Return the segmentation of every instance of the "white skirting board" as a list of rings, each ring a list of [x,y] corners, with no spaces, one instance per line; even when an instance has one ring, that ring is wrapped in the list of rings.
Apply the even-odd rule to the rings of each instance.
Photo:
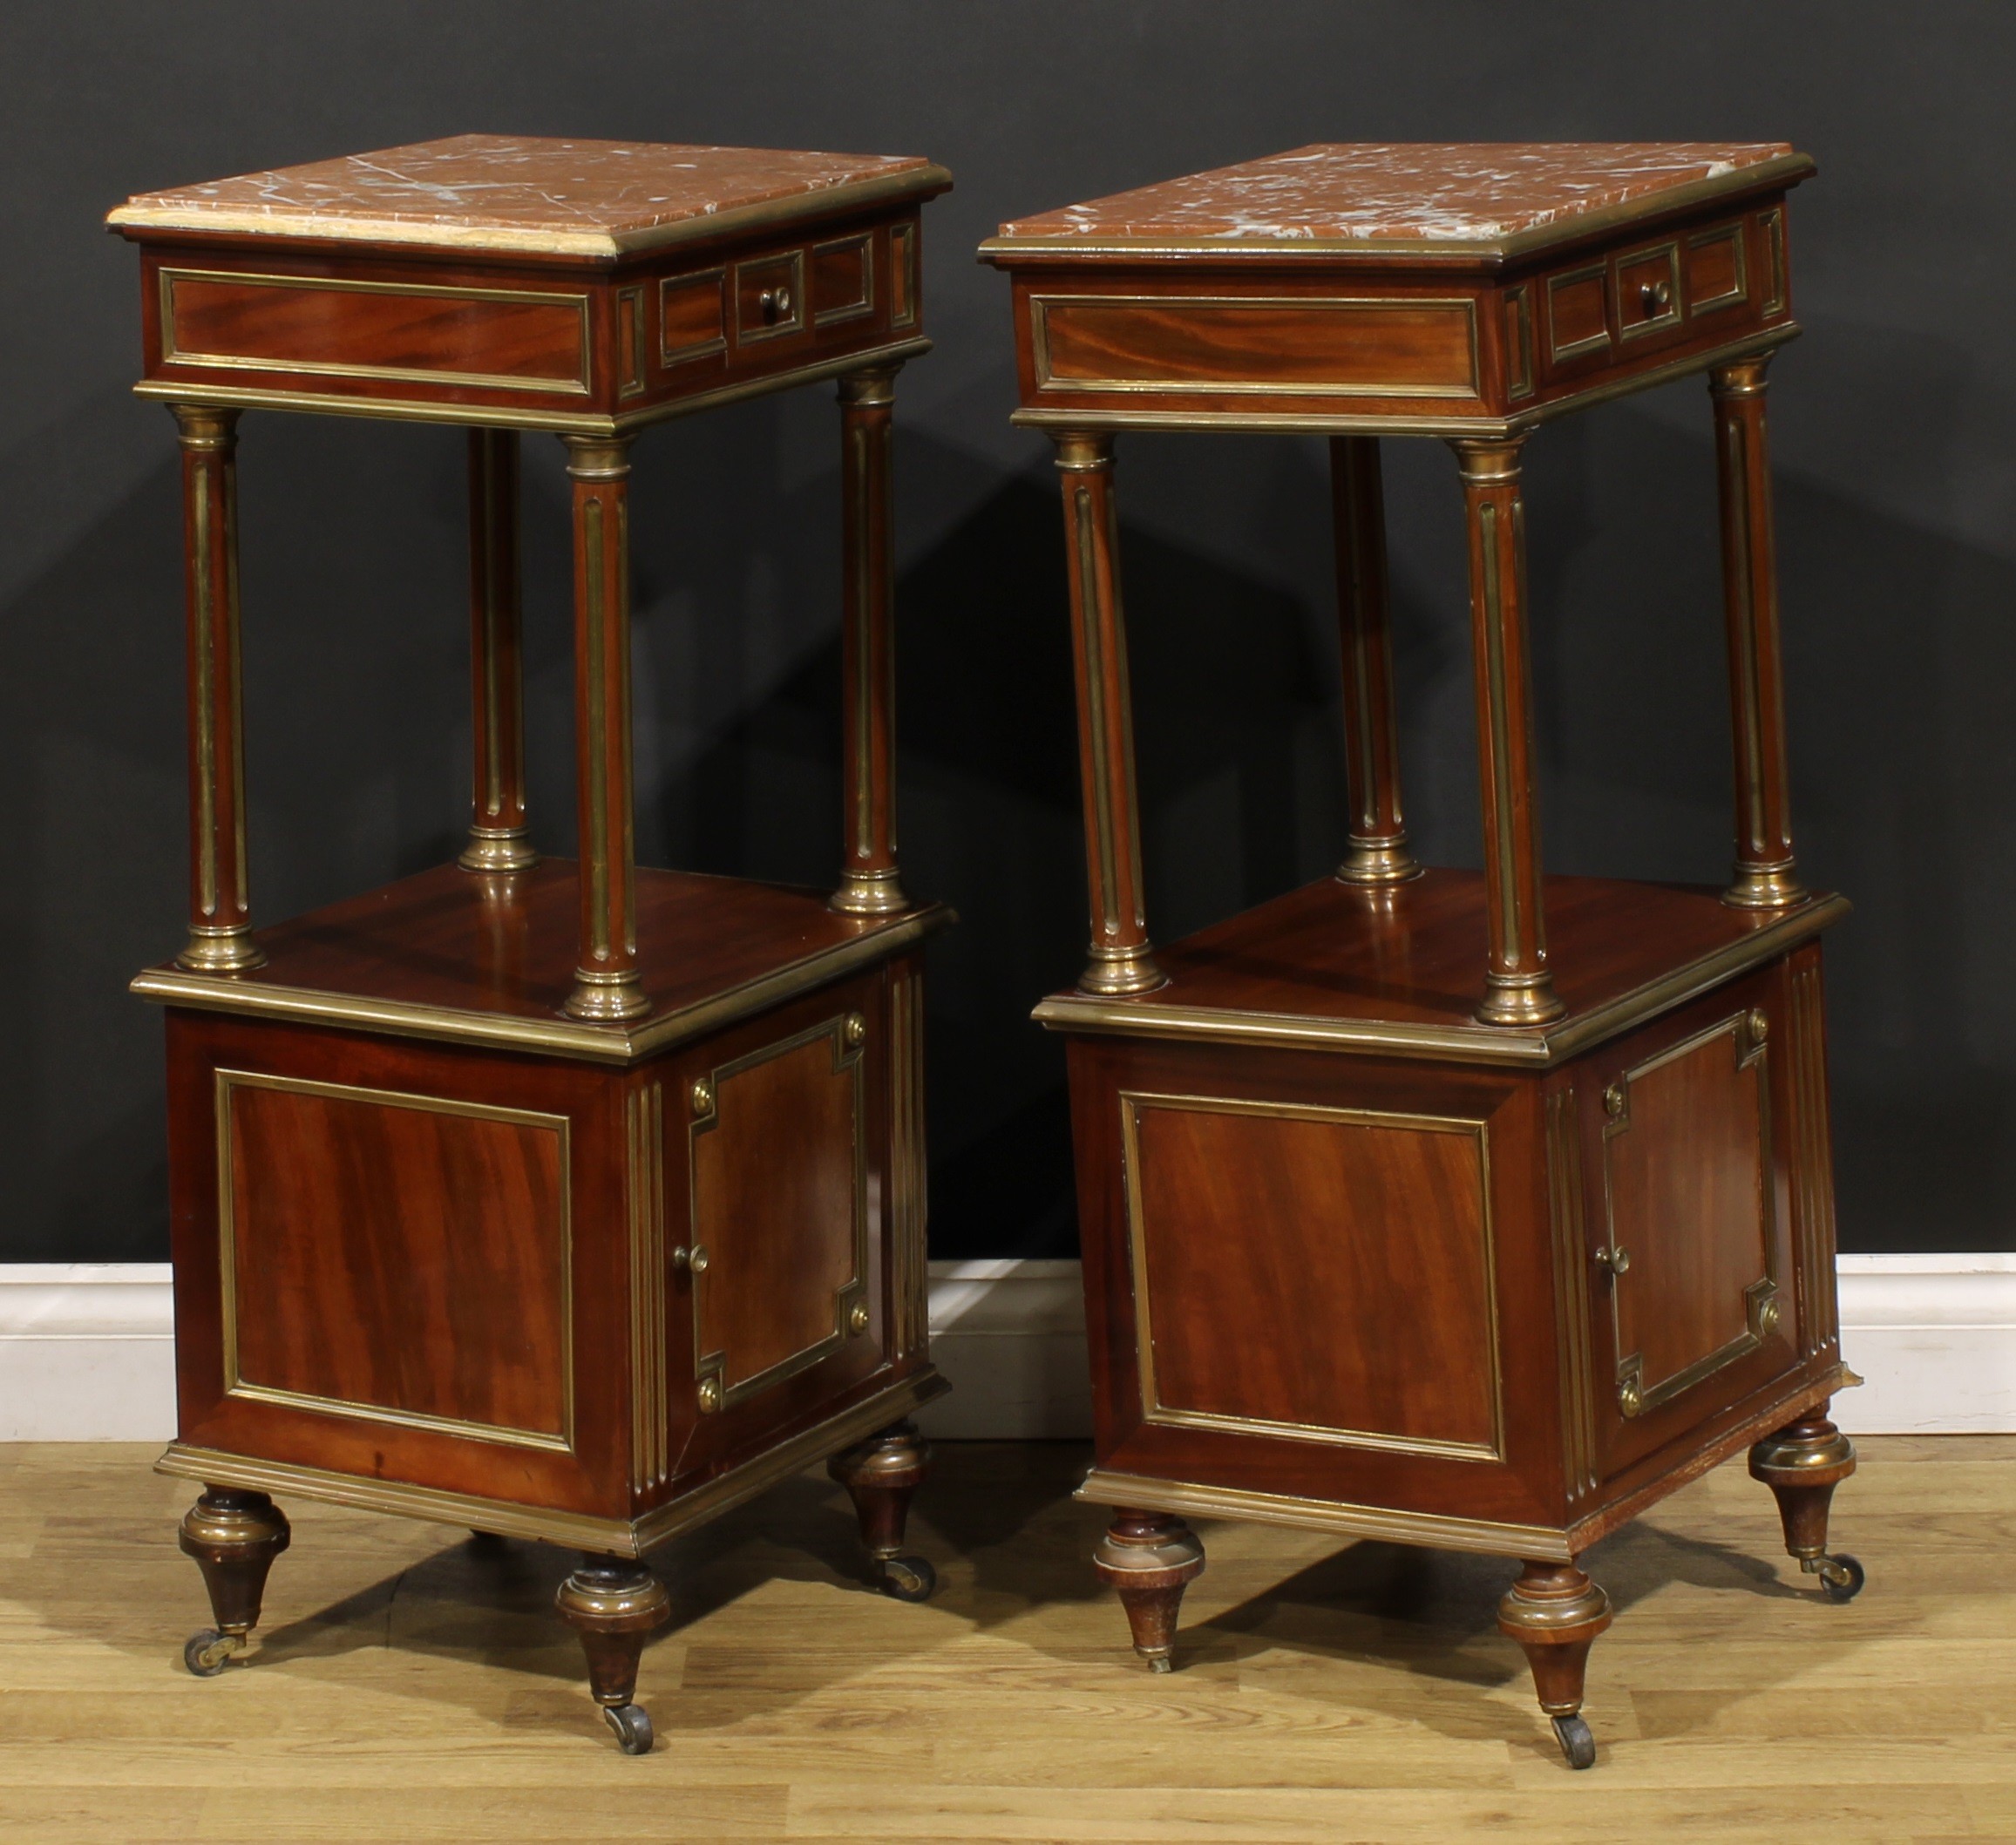
[[[1843,1353],[1868,1383],[1836,1399],[1835,1417],[1851,1433],[2016,1433],[2016,1254],[1980,1255],[1843,1255],[1839,1261]],[[174,1433],[172,1285],[167,1265],[0,1265],[0,1441],[167,1441]],[[941,1438],[1069,1438],[1089,1434],[1089,1387],[1077,1262],[994,1259],[932,1264],[930,1318],[933,1357],[955,1389],[921,1417],[928,1433]]]

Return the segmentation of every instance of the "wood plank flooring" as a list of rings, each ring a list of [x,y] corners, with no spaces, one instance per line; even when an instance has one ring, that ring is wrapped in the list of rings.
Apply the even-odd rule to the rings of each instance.
[[[1096,1588],[1086,1558],[1103,1517],[1067,1497],[1088,1456],[1075,1444],[946,1444],[912,1529],[941,1576],[934,1602],[908,1608],[862,1588],[845,1496],[813,1472],[655,1556],[675,1597],[675,1622],[646,1652],[639,1686],[660,1738],[649,1758],[621,1757],[586,1697],[580,1651],[549,1605],[568,1558],[531,1543],[486,1555],[451,1530],[294,1502],[295,1545],[274,1570],[259,1652],[213,1682],[184,1672],[180,1643],[209,1618],[196,1570],[173,1544],[190,1487],[151,1475],[151,1448],[0,1446],[0,1840],[288,1845],[288,1842],[888,1841],[1313,1842],[1460,1840],[1924,1842],[2016,1835],[2016,1437],[1866,1440],[1862,1472],[1836,1497],[1836,1541],[1867,1564],[1870,1586],[1849,1607],[1822,1604],[1783,1554],[1770,1497],[1733,1462],[1590,1553],[1619,1614],[1592,1658],[1588,1708],[1600,1755],[1587,1774],[1566,1770],[1492,1611],[1513,1565],[1252,1525],[1201,1524],[1211,1566],[1188,1594],[1175,1674],[1152,1677],[1131,1660],[1117,1604]]]

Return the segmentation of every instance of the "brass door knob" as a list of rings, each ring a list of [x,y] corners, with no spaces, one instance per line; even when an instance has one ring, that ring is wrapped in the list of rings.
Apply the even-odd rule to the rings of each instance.
[[[709,1253],[704,1245],[696,1243],[689,1247],[678,1245],[672,1252],[675,1265],[696,1275],[703,1273],[708,1270],[709,1259]]]
[[[1621,1246],[1609,1246],[1596,1251],[1594,1259],[1599,1265],[1605,1268],[1614,1276],[1619,1277],[1627,1272],[1631,1265],[1631,1258],[1628,1251]]]

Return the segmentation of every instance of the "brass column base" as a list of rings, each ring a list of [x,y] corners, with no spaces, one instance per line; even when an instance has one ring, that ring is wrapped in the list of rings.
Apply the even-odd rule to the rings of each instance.
[[[1094,1565],[1101,1579],[1117,1591],[1130,1624],[1134,1650],[1153,1672],[1171,1671],[1173,1645],[1184,1590],[1206,1567],[1204,1550],[1183,1520],[1170,1515],[1117,1508],[1113,1523],[1094,1549]]]
[[[910,900],[901,888],[896,869],[874,872],[846,872],[839,886],[829,899],[829,908],[848,914],[880,915],[900,912],[910,906]]]
[[[175,957],[176,965],[190,971],[210,973],[243,972],[264,965],[268,956],[254,939],[250,924],[231,926],[190,925],[190,941]]]
[[[1788,908],[1806,901],[1810,893],[1795,878],[1795,860],[1789,858],[1772,864],[1737,864],[1734,883],[1721,895],[1723,904],[1738,908]]]
[[[1144,943],[1136,947],[1119,949],[1094,946],[1089,952],[1090,959],[1077,984],[1079,991],[1106,997],[1126,996],[1151,991],[1167,984],[1167,978],[1154,960],[1151,945]]]
[[[568,1016],[590,1021],[612,1021],[639,1017],[652,1011],[651,1002],[641,990],[640,975],[635,969],[614,974],[576,968],[576,985],[561,1008]]]
[[[1422,876],[1425,867],[1411,855],[1404,831],[1389,836],[1373,838],[1351,835],[1346,857],[1334,873],[1339,882],[1354,885],[1385,885],[1409,881]]]
[[[530,845],[527,828],[492,829],[472,827],[469,842],[457,861],[461,868],[474,872],[508,872],[532,868],[539,863],[539,853]]]
[[[1552,987],[1551,976],[1546,973],[1527,975],[1501,975],[1486,973],[1487,995],[1474,1016],[1482,1023],[1501,1026],[1529,1026],[1543,1024],[1562,1016],[1567,1009]]]

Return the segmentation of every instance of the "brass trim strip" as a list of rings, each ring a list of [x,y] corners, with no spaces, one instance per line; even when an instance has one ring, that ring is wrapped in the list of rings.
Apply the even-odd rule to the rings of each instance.
[[[160,363],[218,369],[452,385],[560,396],[589,396],[593,388],[590,296],[585,292],[520,290],[439,283],[401,283],[340,278],[162,267],[157,274],[160,296]],[[294,289],[298,291],[370,293],[419,300],[474,299],[523,305],[571,307],[577,311],[578,339],[576,375],[570,378],[548,378],[422,367],[395,367],[335,360],[296,361],[184,350],[176,347],[174,288],[178,281]]]
[[[667,1365],[666,1260],[662,1082],[653,1080],[626,1097],[630,1255],[630,1314],[632,1422],[631,1487],[641,1494],[662,1485],[668,1477],[669,1435]]]
[[[255,1458],[175,1441],[155,1464],[155,1471],[167,1475],[294,1496],[625,1557],[639,1557],[659,1543],[736,1507],[819,1458],[838,1451],[945,1394],[951,1387],[934,1371],[926,1367],[865,1400],[663,1504],[629,1520],[478,1496],[410,1482],[350,1475],[311,1466]]]
[[[285,1076],[218,1066],[213,1071],[223,1387],[227,1397],[508,1446],[572,1453],[576,1441],[573,1319],[572,1120],[567,1116],[357,1085]],[[540,1129],[558,1135],[559,1159],[561,1432],[558,1435],[247,1382],[240,1373],[235,1256],[238,1238],[234,1179],[232,1092],[241,1088],[327,1098]]]
[[[1507,363],[1505,367],[1508,401],[1516,401],[1533,396],[1537,385],[1531,290],[1528,284],[1522,283],[1504,293],[1504,307],[1506,318]],[[1517,359],[1516,375],[1510,361]]]
[[[1510,1523],[1163,1479],[1094,1468],[1073,1497],[1093,1503],[1281,1524],[1341,1533],[1348,1536],[1535,1560],[1572,1561],[1566,1532],[1561,1528]]]
[[[1615,1000],[1543,1028],[1422,1025],[1373,1020],[1343,1020],[1172,1005],[1163,1000],[1111,999],[1066,991],[1047,997],[1031,1013],[1035,1021],[1051,1028],[1151,1037],[1177,1037],[1527,1068],[1549,1068],[1704,993],[1743,971],[1778,957],[1846,915],[1851,906],[1844,898],[1827,894],[1777,916],[1770,924]]]
[[[728,303],[725,266],[717,265],[711,268],[660,278],[658,288],[658,337],[661,366],[667,370],[727,350]],[[699,286],[711,281],[716,286],[719,334],[673,347],[665,341],[665,315],[668,301],[675,291]]]
[[[1799,1237],[1800,1344],[1802,1356],[1813,1355],[1838,1344],[1837,1293],[1833,1259],[1834,1241],[1831,1138],[1828,1111],[1821,971],[1817,962],[1793,970],[1790,981],[1789,1059],[1795,1115],[1794,1147],[1796,1175],[1794,1199]]]
[[[1599,349],[1607,349],[1612,343],[1609,320],[1608,280],[1606,266],[1601,262],[1546,278],[1551,364],[1582,356]],[[1604,324],[1599,332],[1564,343],[1559,339],[1556,326],[1555,302],[1563,288],[1595,281],[1604,311]]]
[[[645,289],[641,284],[616,290],[618,397],[624,398],[642,394],[647,386],[646,336],[644,309]]]
[[[1312,297],[1285,295],[1187,295],[1174,297],[1147,295],[1070,293],[1032,295],[1029,301],[1031,337],[1038,391],[1179,395],[1205,389],[1213,392],[1280,397],[1425,398],[1478,398],[1481,395],[1476,297]],[[1218,308],[1387,312],[1415,309],[1462,309],[1466,317],[1470,381],[1463,385],[1329,383],[1293,383],[1225,379],[1194,380],[1056,378],[1051,362],[1048,314],[1054,306],[1107,307],[1117,305],[1144,305],[1165,310]]]
[[[1743,302],[1748,299],[1748,264],[1745,222],[1741,220],[1691,235],[1687,241],[1689,252],[1704,249],[1717,242],[1727,241],[1733,247],[1734,286],[1724,293],[1687,302],[1687,315],[1691,320]]]
[[[1564,1482],[1570,1506],[1593,1491],[1598,1484],[1595,1400],[1587,1278],[1590,1258],[1586,1239],[1578,1104],[1574,1089],[1569,1085],[1547,1095],[1546,1138],[1550,1211],[1554,1244],[1554,1282],[1560,1368]]]
[[[1761,307],[1761,312],[1767,317],[1784,310],[1787,305],[1788,290],[1783,209],[1782,205],[1760,213],[1758,221],[1766,241],[1766,253],[1769,268],[1770,291]]]
[[[811,245],[810,255],[815,271],[818,256],[848,249],[859,249],[861,257],[862,292],[860,300],[821,312],[815,302],[808,301],[813,327],[821,328],[872,315],[875,310],[874,287],[873,233],[868,232]]]
[[[1093,236],[1068,234],[1028,236],[999,234],[978,246],[979,260],[1000,267],[1095,259],[1125,261],[1168,255],[1206,255],[1235,262],[1276,261],[1292,262],[1355,256],[1382,263],[1396,256],[1452,261],[1507,261],[1594,236],[1636,221],[1652,222],[1719,200],[1786,189],[1817,171],[1811,157],[1794,152],[1730,171],[1505,235],[1479,239],[1323,238],[1264,241],[1225,236],[1209,238],[1152,238],[1102,242]]]
[[[1505,1441],[1488,1121],[1473,1117],[1198,1095],[1123,1090],[1120,1094],[1123,1171],[1136,1329],[1135,1342],[1144,1418],[1146,1422],[1470,1462],[1503,1462]],[[1144,1106],[1190,1112],[1235,1115],[1460,1135],[1475,1139],[1482,1205],[1481,1236],[1491,1394],[1491,1440],[1485,1443],[1331,1427],[1164,1406],[1157,1377],[1140,1178],[1139,1116]]]
[[[893,223],[889,231],[892,272],[892,309],[890,323],[893,329],[916,326],[920,311],[920,279],[917,261],[918,227],[912,221]]]
[[[1768,352],[1799,335],[1798,323],[1788,321],[1702,354],[1679,358],[1539,403],[1508,417],[1447,417],[1426,414],[1329,411],[1266,412],[1024,406],[1011,413],[1010,423],[1017,426],[1088,433],[1129,429],[1266,433],[1410,435],[1475,440],[1507,438],[1525,433],[1558,417]],[[1211,396],[1220,388],[1205,383],[1193,387],[1198,396]]]
[[[877,926],[874,930],[683,1009],[649,1015],[635,1024],[595,1025],[555,1014],[546,1020],[490,1014],[198,973],[169,964],[144,970],[129,983],[129,992],[166,1004],[256,1016],[275,1016],[445,1041],[487,1043],[616,1064],[635,1063],[882,959],[954,921],[954,912],[935,902]]]
[[[537,430],[557,433],[611,438],[697,411],[842,376],[858,370],[903,363],[931,350],[931,342],[920,337],[818,361],[614,415],[414,399],[377,398],[193,381],[144,379],[132,387],[135,395],[152,401],[356,416],[391,420]]]
[[[923,1076],[924,1036],[922,977],[898,969],[891,979],[891,1142],[890,1145],[892,1357],[900,1359],[926,1350],[928,1335],[927,1228],[927,1172]]]
[[[722,1347],[709,1348],[703,1324],[703,1297],[715,1285],[716,1265],[701,1275],[689,1274],[695,1378],[702,1409],[711,1412],[731,1407],[798,1375],[844,1349],[852,1336],[850,1313],[865,1291],[868,1254],[866,1147],[866,1095],[862,1040],[853,1040],[848,1028],[853,1014],[846,1011],[709,1069],[703,1079],[711,1090],[711,1105],[689,1121],[689,1245],[703,1245],[697,1140],[719,1125],[723,1085],[729,1078],[824,1040],[830,1041],[832,1075],[851,1075],[853,1123],[852,1167],[852,1273],[834,1293],[832,1330],[809,1345],[733,1385],[726,1383],[727,1353]],[[713,1262],[720,1261],[718,1239]]]
[[[838,216],[873,205],[941,193],[953,185],[951,173],[933,163],[893,174],[875,175],[657,225],[612,231],[572,231],[445,224],[386,217],[341,217],[314,212],[233,211],[130,200],[107,214],[106,225],[142,241],[159,241],[167,233],[220,236],[257,235],[263,239],[423,245],[443,252],[480,251],[540,253],[607,260],[684,243],[704,241],[765,227]]]

